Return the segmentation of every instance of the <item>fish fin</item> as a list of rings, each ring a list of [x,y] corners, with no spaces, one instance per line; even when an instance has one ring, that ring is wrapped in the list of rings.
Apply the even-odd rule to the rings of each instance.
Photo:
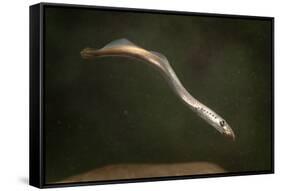
[[[168,59],[166,58],[167,57],[162,54],[158,52],[154,51],[150,51],[150,52],[158,57],[162,60],[168,63],[169,63]]]
[[[107,48],[111,48],[121,46],[136,46],[135,44],[124,38],[122,39],[115,40],[109,43],[103,47],[103,49]]]

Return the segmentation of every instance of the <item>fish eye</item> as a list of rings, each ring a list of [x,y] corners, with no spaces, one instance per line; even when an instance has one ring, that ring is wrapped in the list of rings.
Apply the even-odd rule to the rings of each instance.
[[[219,123],[222,128],[225,124],[225,120],[224,122],[223,120],[219,122]]]

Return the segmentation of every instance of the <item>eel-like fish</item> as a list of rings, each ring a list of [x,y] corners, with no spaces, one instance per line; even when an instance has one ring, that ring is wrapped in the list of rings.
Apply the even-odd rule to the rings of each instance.
[[[184,87],[178,78],[171,66],[168,60],[165,56],[160,53],[146,50],[134,44],[126,39],[120,39],[111,42],[102,48],[98,49],[86,48],[81,51],[82,58],[87,59],[93,59],[97,57],[117,56],[122,57],[127,57],[137,59],[149,64],[159,71],[169,84],[172,89],[176,94],[183,102],[187,106],[196,113],[203,119],[217,130],[222,134],[234,140],[235,140],[235,135],[233,131],[227,122],[220,116],[211,109],[193,97]]]

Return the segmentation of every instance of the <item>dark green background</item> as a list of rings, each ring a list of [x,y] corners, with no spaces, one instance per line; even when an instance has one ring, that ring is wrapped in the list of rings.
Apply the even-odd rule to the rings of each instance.
[[[55,181],[108,164],[141,163],[170,163],[194,161],[208,161],[220,165],[230,172],[271,170],[271,117],[272,113],[271,64],[271,19],[264,20],[198,16],[189,16],[95,10],[91,9],[48,7],[45,11],[45,119],[46,182]],[[124,37],[144,48],[161,52],[167,57],[182,83],[192,95],[224,117],[235,131],[237,140],[233,142],[225,138],[183,104],[171,90],[160,74],[150,66],[135,60],[123,58],[102,58],[91,61],[82,60],[79,53],[84,47],[100,48],[111,41]]]

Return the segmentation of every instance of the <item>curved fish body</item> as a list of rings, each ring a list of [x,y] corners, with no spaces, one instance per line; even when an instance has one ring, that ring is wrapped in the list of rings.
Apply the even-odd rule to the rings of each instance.
[[[193,97],[184,87],[178,78],[171,66],[167,58],[163,55],[157,52],[151,51],[146,50],[140,47],[125,39],[119,39],[111,42],[104,47],[100,49],[85,48],[81,52],[82,58],[87,59],[93,59],[99,57],[115,56],[122,57],[128,57],[140,60],[152,66],[159,71],[169,84],[171,88],[175,93],[183,102],[187,106],[196,113],[203,119],[217,130],[222,134],[234,140],[235,140],[235,135],[233,131],[226,121],[220,116],[208,107]]]

